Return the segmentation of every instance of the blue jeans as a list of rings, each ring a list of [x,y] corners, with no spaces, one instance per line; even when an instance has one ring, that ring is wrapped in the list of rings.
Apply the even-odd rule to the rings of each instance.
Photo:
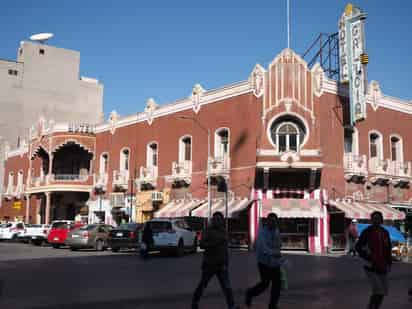
[[[212,267],[208,266],[204,266],[202,270],[202,274],[201,279],[194,293],[192,300],[192,304],[198,304],[203,293],[212,277],[216,275],[217,278],[224,293],[228,307],[230,308],[234,307],[234,300],[233,293],[230,282],[228,268],[225,264],[220,266],[216,266]]]

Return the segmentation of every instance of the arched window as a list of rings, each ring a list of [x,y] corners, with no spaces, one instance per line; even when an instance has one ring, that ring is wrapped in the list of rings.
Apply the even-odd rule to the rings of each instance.
[[[179,139],[179,162],[187,161],[191,161],[192,159],[192,138],[189,136],[185,136]]]
[[[215,137],[215,157],[218,158],[225,157],[225,156],[229,157],[230,145],[230,140],[229,129],[225,128],[221,128],[221,129],[216,130]]]
[[[380,133],[377,132],[373,132],[369,134],[369,142],[370,154],[370,158],[376,158],[381,159],[383,158],[382,143],[382,138]]]
[[[391,136],[390,140],[391,152],[391,160],[394,161],[402,162],[403,160],[403,150],[402,140],[400,137],[396,136]]]
[[[157,167],[158,165],[158,144],[155,142],[151,142],[153,143],[149,143],[147,149],[147,167]]]
[[[23,185],[23,172],[21,169],[18,173],[17,180],[17,185]]]
[[[104,174],[108,172],[109,155],[106,153],[102,153],[100,157],[100,164],[99,168],[100,174]]]
[[[124,171],[128,171],[129,169],[130,151],[130,150],[126,148],[122,150],[120,156],[120,170]]]
[[[268,128],[268,136],[273,146],[276,147],[279,153],[292,151],[293,152],[299,152],[302,147],[307,140],[308,130],[305,122],[297,116],[290,114],[286,114],[276,118],[272,120],[271,124]]]
[[[8,178],[8,186],[10,187],[14,186],[14,172],[10,172]]]
[[[286,122],[280,124],[276,132],[276,136],[277,144],[279,148],[279,152],[292,151],[293,151],[297,152],[299,148],[299,130],[297,126],[293,123],[291,122]]]

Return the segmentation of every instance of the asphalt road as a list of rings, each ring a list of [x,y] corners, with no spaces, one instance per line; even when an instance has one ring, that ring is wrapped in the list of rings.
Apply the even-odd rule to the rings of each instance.
[[[153,255],[148,261],[143,261],[133,252],[123,252],[119,253],[86,251],[82,252],[72,252],[66,249],[41,248],[22,244],[0,243],[0,278],[2,285],[0,309],[35,308],[39,309],[92,308],[100,309],[113,308],[142,308],[146,309],[189,308],[191,296],[200,274],[201,253],[186,256],[179,258],[168,256]],[[362,270],[362,262],[356,258],[346,257],[329,257],[302,255],[288,255],[289,290],[282,293],[280,308],[302,309],[311,308],[366,308],[369,291],[368,285]],[[245,289],[255,283],[258,277],[253,253],[236,251],[231,253],[231,278],[236,298],[241,304]],[[390,294],[385,300],[383,308],[403,309],[412,308],[412,300],[408,299],[407,290],[412,284],[412,264],[394,264],[390,279],[391,283]],[[223,297],[216,280],[212,280],[201,302],[201,308],[216,309],[225,308]],[[267,293],[255,300],[253,308],[267,308],[266,302],[268,298]]]

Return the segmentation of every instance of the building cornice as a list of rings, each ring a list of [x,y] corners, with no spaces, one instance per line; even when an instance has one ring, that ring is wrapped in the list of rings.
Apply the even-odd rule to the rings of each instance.
[[[409,101],[385,95],[383,95],[377,100],[376,105],[379,107],[389,109],[408,114],[412,114],[412,103]],[[349,97],[348,90],[344,89],[338,89],[338,84],[336,81],[329,79],[325,79],[323,82],[322,88],[324,92],[336,95],[347,97]],[[373,102],[369,94],[367,97],[367,103],[372,106]]]
[[[206,91],[202,94],[202,99],[200,106],[211,104],[222,100],[248,93],[253,91],[248,80],[246,80],[217,89]],[[151,116],[153,119],[165,116],[179,112],[192,109],[193,105],[192,99],[189,97],[187,98],[178,100],[174,102],[156,108]],[[146,112],[141,112],[136,114],[117,119],[116,128],[128,126],[141,122],[148,121],[149,117]],[[110,130],[110,123],[107,122],[96,126],[96,133],[101,133]]]

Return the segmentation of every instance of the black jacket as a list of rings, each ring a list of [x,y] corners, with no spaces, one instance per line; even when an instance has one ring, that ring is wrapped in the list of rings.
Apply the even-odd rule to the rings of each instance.
[[[146,225],[144,228],[142,238],[142,242],[146,244],[148,246],[153,245],[154,242],[152,229],[148,226]]]
[[[200,248],[204,249],[203,267],[220,267],[228,264],[228,243],[224,227],[211,225],[202,235],[202,239],[200,243]]]

